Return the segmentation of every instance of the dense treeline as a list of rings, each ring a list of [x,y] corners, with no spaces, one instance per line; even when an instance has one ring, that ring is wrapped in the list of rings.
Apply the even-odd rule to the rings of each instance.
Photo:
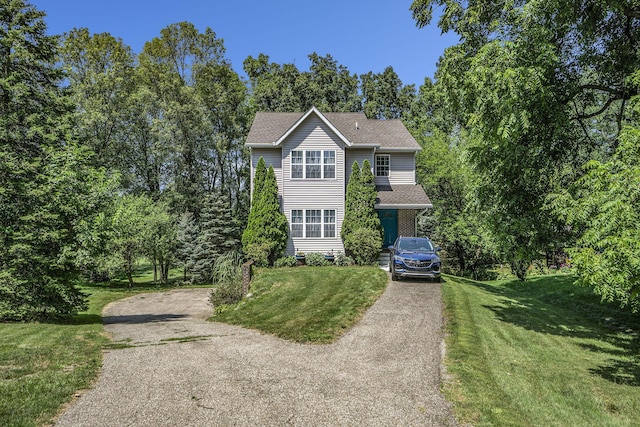
[[[470,196],[449,199],[464,209],[471,207],[482,213],[475,218],[491,237],[501,258],[508,260],[514,273],[524,280],[530,263],[544,253],[561,262],[566,248],[582,281],[593,286],[606,300],[617,300],[637,310],[640,290],[640,247],[638,243],[638,217],[640,213],[638,147],[638,95],[640,64],[640,6],[637,1],[572,0],[487,2],[450,0],[415,0],[411,7],[418,26],[430,24],[434,7],[443,7],[438,26],[444,31],[457,32],[461,43],[447,49],[439,63],[432,95],[433,104],[425,107],[432,118],[430,130],[441,146],[448,145],[463,166],[460,176],[449,173],[437,184],[442,191],[466,186]],[[465,231],[475,221],[462,213],[460,223],[448,221],[453,229]]]
[[[266,55],[246,59],[243,65],[249,81],[240,77],[225,57],[224,43],[209,27],[201,31],[186,21],[166,26],[136,54],[122,40],[108,33],[94,34],[82,27],[60,36],[46,36],[46,15],[24,1],[0,0],[0,99],[1,125],[0,216],[0,319],[9,320],[60,316],[84,307],[84,299],[73,285],[82,274],[96,281],[123,272],[132,286],[135,261],[145,256],[153,263],[158,281],[167,282],[170,267],[182,267],[184,282],[209,282],[212,265],[221,252],[238,250],[249,212],[248,157],[243,144],[255,111],[303,111],[313,106],[325,111],[365,111],[374,118],[398,118],[415,99],[415,86],[404,86],[391,67],[379,74],[354,75],[330,56],[311,54],[309,71],[300,71],[292,64],[273,64]]]
[[[495,261],[507,261],[515,273],[524,280],[528,265],[544,257],[556,264],[564,261],[568,250],[584,281],[597,287],[604,296],[632,305],[637,303],[640,250],[638,246],[638,134],[636,98],[640,81],[640,9],[632,2],[559,2],[526,1],[499,3],[417,0],[411,6],[418,26],[430,24],[433,6],[444,5],[439,27],[460,34],[460,43],[445,50],[433,82],[426,78],[423,86],[404,85],[390,66],[381,73],[353,74],[330,55],[309,54],[309,70],[300,70],[293,64],[273,64],[265,54],[247,58],[242,65],[248,79],[241,78],[225,57],[224,43],[209,27],[202,32],[187,21],[170,25],[135,54],[120,38],[80,28],[58,37],[46,36],[45,15],[24,1],[0,0],[0,209],[0,319],[25,319],[62,315],[84,307],[84,298],[73,288],[79,273],[97,280],[119,272],[126,273],[131,284],[134,261],[144,256],[153,262],[158,280],[167,282],[170,267],[181,267],[184,281],[208,282],[213,263],[223,250],[237,251],[250,213],[248,155],[242,144],[256,111],[304,111],[314,106],[322,111],[363,111],[372,119],[402,119],[424,149],[417,158],[418,178],[435,206],[420,226],[442,247],[449,271],[480,278]]]

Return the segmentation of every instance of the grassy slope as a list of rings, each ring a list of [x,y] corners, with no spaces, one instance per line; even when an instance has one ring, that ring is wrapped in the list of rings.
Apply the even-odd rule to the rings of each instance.
[[[386,287],[388,279],[386,273],[377,267],[298,267],[261,270],[252,282],[251,297],[246,299],[234,310],[228,310],[213,317],[212,320],[230,323],[261,330],[280,337],[300,342],[316,342],[321,343],[332,342],[357,321],[371,304],[376,300]]]
[[[461,420],[475,425],[570,426],[596,425],[601,426],[637,425],[640,418],[640,357],[639,316],[626,313],[616,307],[602,305],[589,289],[575,288],[572,276],[545,276],[522,283],[516,281],[484,283],[449,277],[443,287],[448,323],[448,347],[446,364],[454,379],[444,387],[447,397],[455,403],[455,412]]]

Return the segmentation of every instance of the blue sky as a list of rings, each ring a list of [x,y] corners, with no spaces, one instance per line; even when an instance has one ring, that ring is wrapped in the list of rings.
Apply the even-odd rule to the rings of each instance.
[[[202,32],[208,26],[224,41],[226,55],[235,70],[243,76],[242,63],[249,55],[256,57],[261,53],[268,55],[271,61],[278,63],[295,63],[299,70],[309,70],[308,54],[315,52],[322,56],[329,54],[352,73],[380,72],[391,65],[404,83],[421,85],[425,77],[433,77],[438,59],[447,47],[457,43],[457,37],[452,34],[442,35],[435,24],[423,29],[417,29],[411,17],[410,0],[328,0],[311,2],[300,0],[30,0],[31,4],[47,13],[46,21],[49,34],[61,34],[75,28],[86,27],[93,33],[107,32],[121,39],[137,53],[141,51],[144,43],[159,35],[161,29],[175,22],[190,21]]]

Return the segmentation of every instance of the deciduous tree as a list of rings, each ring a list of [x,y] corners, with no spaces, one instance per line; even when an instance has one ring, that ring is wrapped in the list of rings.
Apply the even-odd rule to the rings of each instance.
[[[190,212],[186,212],[179,217],[176,227],[176,251],[175,255],[179,266],[183,268],[183,281],[186,281],[192,274],[193,267],[196,259],[196,251],[198,243],[198,237],[200,233],[199,228],[195,220],[194,215]]]
[[[96,165],[113,170],[117,170],[127,178],[131,162],[128,155],[130,151],[129,95],[135,91],[134,69],[135,57],[131,49],[120,40],[107,33],[91,34],[86,27],[72,30],[64,36],[60,52],[61,61],[65,69],[72,101],[75,107],[75,133],[79,141],[88,146],[95,154],[94,161]]]
[[[415,97],[415,85],[404,85],[393,68],[389,66],[381,73],[376,73],[370,72],[360,76],[363,101],[363,110],[367,117],[371,119],[398,119],[402,118],[410,111],[411,105]]]
[[[244,69],[248,76],[251,88],[251,100],[252,108],[257,111],[294,112],[305,111],[314,106],[322,111],[329,112],[345,112],[362,111],[361,98],[358,92],[358,79],[356,74],[350,74],[345,66],[341,65],[330,55],[323,56],[313,53],[308,56],[311,62],[309,71],[301,71],[293,64],[280,64],[270,63],[268,55],[260,54],[258,58],[248,57],[244,62]]]
[[[608,156],[618,144],[618,134],[624,122],[630,97],[638,92],[627,78],[640,67],[640,8],[625,1],[535,1],[486,3],[478,2],[415,0],[411,7],[419,26],[430,23],[434,6],[445,5],[438,25],[444,32],[454,31],[460,35],[461,43],[445,51],[436,75],[458,124],[468,130],[470,138],[466,147],[470,161],[479,177],[476,194],[486,213],[493,232],[519,277],[523,278],[529,262],[543,251],[552,250],[563,244],[565,227],[544,209],[546,196],[555,188],[566,186],[576,179],[575,171],[591,158]]]

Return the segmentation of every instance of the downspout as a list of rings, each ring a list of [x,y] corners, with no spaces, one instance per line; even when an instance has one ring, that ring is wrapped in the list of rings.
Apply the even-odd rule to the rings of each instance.
[[[253,164],[252,147],[249,147],[249,153],[250,171],[249,189],[250,195],[249,200],[250,208],[251,210],[251,202],[253,199],[253,176],[254,172],[253,168]],[[186,271],[185,273],[185,278],[186,276]]]

